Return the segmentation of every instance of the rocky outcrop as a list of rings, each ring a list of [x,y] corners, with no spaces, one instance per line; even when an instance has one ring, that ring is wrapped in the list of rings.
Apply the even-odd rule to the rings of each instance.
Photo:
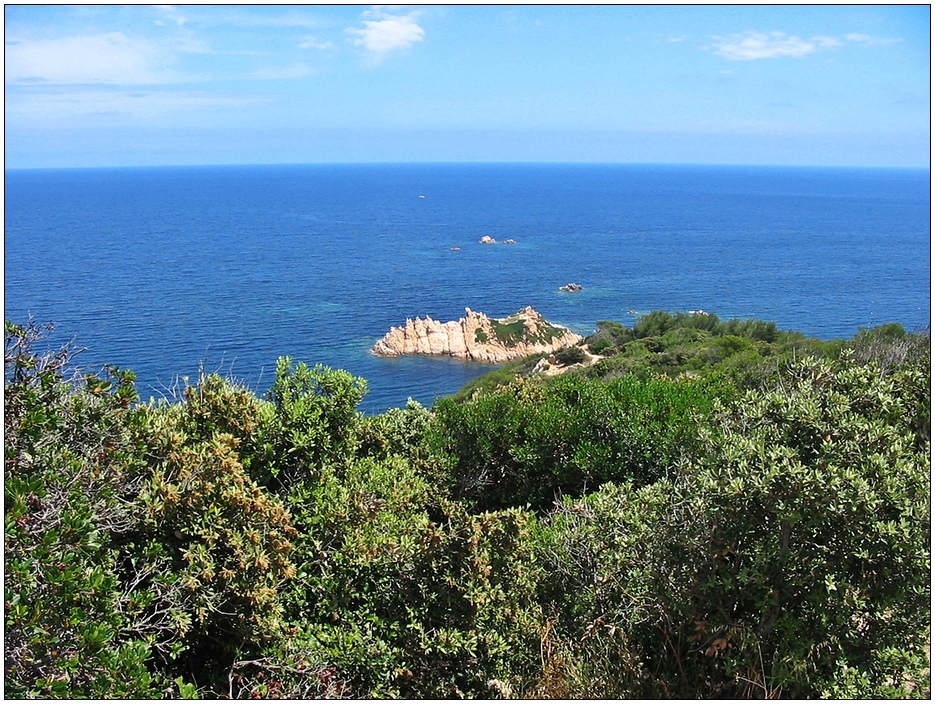
[[[570,283],[560,287],[560,290],[564,292],[579,292],[583,290],[583,288],[580,284],[574,283]]]
[[[371,350],[375,355],[391,357],[416,354],[454,357],[482,362],[499,363],[522,358],[532,354],[551,352],[580,342],[583,338],[566,328],[548,323],[534,308],[528,307],[513,315],[503,319],[492,319],[482,313],[466,308],[464,317],[457,321],[441,322],[426,318],[407,319],[405,326],[392,328]]]
[[[480,238],[479,242],[482,244],[498,244],[497,240],[492,237],[488,235],[485,235]],[[516,244],[516,240],[512,238],[507,239],[500,244]]]

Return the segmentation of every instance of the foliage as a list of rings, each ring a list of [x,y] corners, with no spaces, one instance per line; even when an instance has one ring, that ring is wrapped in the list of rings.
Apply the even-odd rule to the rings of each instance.
[[[438,697],[490,695],[487,681],[493,675],[510,682],[516,670],[528,670],[535,662],[530,649],[536,638],[535,621],[530,618],[537,575],[526,525],[530,519],[520,511],[472,516],[456,503],[440,500],[400,455],[384,460],[366,458],[348,465],[343,479],[327,472],[320,480],[295,489],[290,499],[303,534],[298,549],[305,556],[299,577],[288,596],[296,626],[335,666],[354,696]]]
[[[543,321],[534,330],[528,325],[528,321],[522,316],[523,311],[501,320],[489,319],[495,338],[506,347],[512,347],[521,342],[533,344],[548,343],[554,339],[563,335],[564,330]],[[476,333],[474,338],[480,341],[479,337]]]
[[[584,340],[592,353],[606,357],[595,365],[573,372],[591,378],[611,379],[629,374],[648,379],[660,373],[674,378],[686,373],[704,375],[717,373],[743,386],[752,387],[759,385],[765,377],[774,376],[786,359],[810,353],[832,358],[838,355],[842,346],[839,342],[825,342],[807,338],[793,331],[779,331],[774,323],[751,319],[722,321],[715,315],[703,312],[669,314],[665,311],[654,311],[639,318],[632,329],[611,321],[600,321],[597,332]]]
[[[430,441],[446,464],[456,498],[468,501],[481,510],[529,504],[539,508],[549,506],[558,494],[578,495],[607,481],[633,481],[643,485],[663,477],[696,439],[698,417],[712,407],[713,385],[690,379],[675,382],[664,380],[640,381],[629,376],[606,383],[568,377],[558,377],[542,383],[518,379],[511,385],[462,404],[443,399],[436,404],[436,418],[430,430]]]
[[[5,695],[12,698],[33,697],[147,698],[176,693],[178,684],[149,671],[147,661],[167,645],[176,628],[160,616],[173,601],[171,583],[154,584],[152,563],[143,555],[130,557],[120,546],[138,522],[133,500],[142,473],[143,454],[135,437],[145,426],[145,413],[130,406],[135,398],[132,374],[108,367],[102,375],[68,378],[72,353],[68,347],[45,353],[35,352],[48,330],[31,323],[27,326],[5,324],[5,361],[7,373],[4,398],[5,584]]]
[[[622,348],[627,342],[636,339],[632,330],[615,321],[598,321],[598,329],[596,333],[586,338],[585,342],[594,354],[601,355],[609,355]]]
[[[538,362],[549,355],[543,353],[539,353],[520,360],[515,360],[496,367],[491,371],[467,382],[458,392],[448,397],[456,402],[461,402],[475,398],[503,386],[508,386],[517,376],[524,377],[529,376]]]
[[[228,687],[225,696],[229,699],[330,699],[347,698],[350,692],[348,683],[341,678],[335,666],[324,663],[317,651],[288,646],[282,650],[275,653],[234,661],[228,673]]]
[[[363,418],[359,432],[360,440],[359,453],[365,456],[376,456],[384,459],[392,455],[401,455],[413,461],[417,461],[424,458],[423,436],[431,420],[431,412],[411,397],[404,408],[392,408],[381,414]]]
[[[926,334],[909,334],[899,323],[891,323],[867,330],[862,328],[848,344],[848,348],[853,350],[854,360],[859,363],[869,362],[877,365],[884,372],[908,362],[930,358],[930,337]]]
[[[26,698],[294,698],[328,697],[487,698],[928,697],[930,627],[930,342],[893,324],[859,332],[851,341],[814,342],[758,321],[720,321],[715,315],[656,312],[629,328],[605,320],[590,343],[612,356],[557,377],[526,377],[541,355],[506,366],[458,400],[445,399],[428,409],[415,402],[369,418],[356,411],[367,384],[346,372],[281,359],[267,399],[216,375],[202,376],[172,401],[139,405],[130,373],[107,367],[99,375],[73,372],[69,348],[37,354],[41,328],[6,324],[5,439],[5,696]]]
[[[186,389],[184,402],[151,410],[152,428],[147,447],[153,467],[136,500],[142,512],[141,537],[149,542],[151,552],[167,559],[180,585],[189,593],[189,604],[175,616],[185,620],[184,643],[201,660],[206,652],[215,652],[218,659],[235,656],[234,648],[244,643],[260,642],[280,635],[282,608],[278,593],[282,583],[296,574],[290,555],[296,533],[287,510],[277,498],[264,491],[249,477],[237,452],[242,440],[229,432],[236,425],[248,436],[254,431],[262,414],[259,401],[245,394],[244,390],[214,376],[200,379],[198,386]]]
[[[574,368],[566,373],[591,379],[611,380],[630,375],[647,381],[661,374],[673,378],[688,374],[697,376],[718,375],[743,387],[758,387],[768,378],[775,376],[786,360],[811,354],[833,359],[843,350],[846,342],[838,340],[827,342],[805,337],[795,331],[779,331],[774,323],[754,319],[721,321],[716,315],[700,312],[671,314],[665,311],[654,311],[639,318],[632,329],[613,321],[599,321],[597,331],[582,343],[591,353],[603,357],[595,364]],[[467,383],[452,399],[463,401],[508,384],[515,376],[529,376],[541,354],[499,368]],[[559,366],[571,366],[585,360],[584,352],[576,346],[561,350],[555,355]]]
[[[553,515],[543,543],[544,566],[552,581],[544,587],[565,633],[563,657],[551,678],[587,697],[587,682],[598,678],[619,683],[604,696],[836,696],[855,697],[926,696],[930,606],[929,443],[912,424],[919,391],[930,387],[927,365],[907,365],[887,376],[846,356],[835,365],[811,358],[793,364],[781,384],[768,391],[751,391],[733,403],[720,406],[713,422],[704,432],[705,448],[684,462],[675,478],[640,489],[609,485],[583,501],[566,501]]]
[[[294,365],[289,356],[278,359],[276,379],[268,394],[274,410],[258,430],[257,452],[248,462],[252,476],[263,485],[285,495],[293,485],[310,477],[324,465],[342,462],[356,454],[357,431],[362,418],[356,408],[366,392],[366,381],[343,370],[332,370],[321,365],[310,368],[303,362]]]
[[[587,355],[582,347],[574,346],[570,346],[558,350],[554,355],[556,363],[560,366],[569,366],[586,361]]]

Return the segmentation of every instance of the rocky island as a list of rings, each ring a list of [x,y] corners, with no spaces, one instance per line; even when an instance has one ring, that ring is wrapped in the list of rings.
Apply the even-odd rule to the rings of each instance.
[[[445,356],[482,362],[499,363],[523,358],[532,354],[553,352],[580,342],[583,338],[565,327],[557,326],[545,321],[541,315],[531,307],[527,307],[503,319],[494,319],[466,307],[464,317],[456,321],[441,322],[428,318],[407,319],[405,326],[392,328],[371,350],[375,355],[390,357],[415,354]]]

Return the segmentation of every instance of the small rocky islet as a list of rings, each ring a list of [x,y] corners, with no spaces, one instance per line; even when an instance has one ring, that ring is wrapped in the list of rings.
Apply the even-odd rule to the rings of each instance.
[[[567,328],[549,323],[533,307],[527,307],[505,318],[491,318],[483,313],[465,309],[465,316],[456,321],[440,322],[429,317],[406,320],[405,326],[392,327],[372,348],[371,352],[377,356],[394,357],[405,355],[423,355],[444,356],[481,362],[500,363],[523,358],[533,354],[550,353],[580,343],[584,338]]]

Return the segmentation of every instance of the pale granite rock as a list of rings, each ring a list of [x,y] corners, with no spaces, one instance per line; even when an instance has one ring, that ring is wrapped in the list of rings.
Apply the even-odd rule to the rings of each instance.
[[[550,324],[534,309],[528,307],[504,319],[490,319],[484,314],[465,308],[465,316],[457,321],[441,322],[428,318],[407,319],[405,326],[391,328],[374,346],[371,351],[378,356],[422,355],[446,356],[483,362],[499,363],[522,358],[536,353],[551,352],[580,342],[583,338],[567,328]]]

